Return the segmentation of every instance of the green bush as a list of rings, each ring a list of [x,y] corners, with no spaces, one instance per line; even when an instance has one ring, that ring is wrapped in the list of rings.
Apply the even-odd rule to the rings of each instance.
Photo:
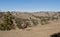
[[[21,29],[27,28],[28,25],[31,25],[26,21],[30,21],[27,19],[17,18],[16,21],[17,26],[20,30]],[[21,25],[24,24],[24,26]]]
[[[4,14],[4,12],[0,12],[0,19]]]
[[[43,19],[42,18],[40,22],[41,24],[42,25],[50,23],[48,22],[49,20],[44,18]]]
[[[3,23],[0,24],[0,30],[8,30],[15,29],[12,19],[12,14],[11,16],[10,12],[7,12],[4,17],[4,19]]]
[[[52,19],[50,20],[58,20],[58,17],[51,17]]]
[[[38,20],[34,19],[31,19],[31,20],[34,25],[38,25]]]

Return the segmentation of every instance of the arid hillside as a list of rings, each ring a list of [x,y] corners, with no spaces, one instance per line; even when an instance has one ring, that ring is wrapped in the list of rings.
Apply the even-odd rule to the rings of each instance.
[[[51,37],[52,34],[56,33],[60,33],[60,12],[35,12],[31,13],[27,12],[11,12],[7,11],[9,12],[0,12],[0,37]]]

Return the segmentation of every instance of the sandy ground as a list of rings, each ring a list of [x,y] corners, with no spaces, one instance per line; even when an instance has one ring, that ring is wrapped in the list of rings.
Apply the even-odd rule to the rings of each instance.
[[[41,26],[31,27],[31,30],[29,32],[26,28],[26,30],[17,30],[5,31],[0,31],[0,37],[50,37],[51,34],[60,32],[60,22],[58,21],[59,22],[55,22],[45,25]]]

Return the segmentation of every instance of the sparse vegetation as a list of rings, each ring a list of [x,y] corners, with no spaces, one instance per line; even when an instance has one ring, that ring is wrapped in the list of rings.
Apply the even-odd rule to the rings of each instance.
[[[49,13],[46,13],[48,16],[36,16],[31,13],[32,16],[30,17],[30,19],[25,19],[20,17],[20,18],[16,16],[16,17],[14,15],[17,15],[17,14],[15,14],[13,15],[11,12],[8,11],[8,12],[2,13],[2,12],[0,12],[0,18],[3,18],[3,22],[2,23],[0,22],[0,30],[11,30],[11,29],[15,29],[15,25],[13,24],[14,21],[13,21],[14,18],[15,22],[17,25],[16,25],[19,29],[24,29],[28,27],[31,27],[31,22],[33,24],[33,26],[37,26],[39,24],[39,21],[40,21],[40,23],[41,25],[49,24],[50,22],[49,21],[58,20],[59,19],[58,16],[60,16],[60,15],[56,16],[57,14],[50,16]],[[29,13],[24,13],[24,14],[29,14],[30,15]],[[2,16],[4,16],[2,17]],[[22,14],[22,13],[21,13]],[[32,18],[31,18],[32,17]],[[39,19],[39,20],[38,20]]]

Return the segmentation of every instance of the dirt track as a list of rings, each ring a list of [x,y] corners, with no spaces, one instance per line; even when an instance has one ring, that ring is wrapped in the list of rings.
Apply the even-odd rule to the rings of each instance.
[[[55,33],[60,32],[60,25],[59,20],[58,22],[50,23],[52,24],[40,26],[32,27],[30,31],[24,30],[17,30],[5,31],[0,31],[0,37],[48,37],[52,34]]]

